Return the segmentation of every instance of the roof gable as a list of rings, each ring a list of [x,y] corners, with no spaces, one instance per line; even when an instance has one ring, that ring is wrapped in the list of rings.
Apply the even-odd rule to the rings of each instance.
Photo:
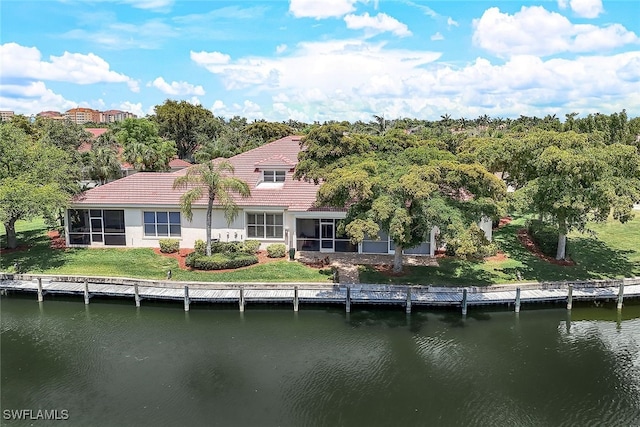
[[[237,198],[236,202],[242,207],[259,206],[280,207],[295,211],[313,210],[318,187],[311,182],[294,180],[292,176],[300,149],[301,136],[288,136],[227,159],[234,166],[234,176],[246,182],[251,190],[251,196],[247,198]],[[133,175],[87,191],[73,201],[75,205],[89,204],[119,206],[128,205],[179,205],[179,199],[185,190],[173,190],[173,182],[176,177],[185,173],[188,168],[172,173],[146,172]],[[274,167],[278,165],[289,168],[284,183],[276,187],[270,186],[255,187],[262,179],[262,169],[269,166]],[[206,207],[206,201],[204,197],[193,205]]]

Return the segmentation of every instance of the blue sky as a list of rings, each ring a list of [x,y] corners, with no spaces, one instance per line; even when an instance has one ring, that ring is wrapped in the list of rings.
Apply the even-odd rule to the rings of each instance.
[[[182,0],[56,1],[3,0],[0,4],[0,109],[29,115],[45,110],[63,111],[78,106],[100,109],[121,109],[145,116],[166,99],[182,99],[205,106],[219,116],[279,121],[370,120],[373,114],[394,118],[438,119],[443,114],[459,117],[535,115],[602,112],[609,113],[626,109],[630,116],[640,116],[640,1],[562,0],[510,1],[307,0],[240,2]]]

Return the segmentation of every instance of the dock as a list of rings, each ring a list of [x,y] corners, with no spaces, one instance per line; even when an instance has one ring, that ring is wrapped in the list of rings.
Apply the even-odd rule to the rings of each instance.
[[[86,305],[94,297],[122,298],[133,300],[138,308],[144,300],[166,300],[183,302],[186,312],[193,303],[226,304],[237,304],[242,312],[248,304],[291,304],[296,312],[301,304],[344,305],[347,312],[354,306],[388,305],[403,307],[408,314],[415,307],[452,307],[461,309],[463,315],[467,314],[468,308],[474,306],[501,305],[514,308],[517,313],[523,304],[540,303],[564,303],[570,311],[575,301],[616,301],[618,308],[622,309],[623,301],[634,298],[640,298],[640,278],[565,282],[531,283],[505,285],[457,287],[415,286],[364,284],[351,285],[306,283],[250,283],[252,284],[160,281],[124,278],[106,278],[71,276],[38,276],[0,273],[0,293],[33,293],[41,303],[46,295],[82,296]]]

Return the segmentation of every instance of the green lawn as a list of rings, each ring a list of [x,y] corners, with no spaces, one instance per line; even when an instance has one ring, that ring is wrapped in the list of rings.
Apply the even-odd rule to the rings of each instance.
[[[500,249],[510,257],[506,261],[476,262],[447,258],[439,260],[440,267],[405,267],[405,274],[398,277],[388,277],[367,266],[360,266],[360,282],[368,283],[429,284],[443,286],[483,286],[496,283],[517,282],[517,271],[521,274],[523,281],[549,281],[599,279],[640,275],[640,214],[633,221],[623,224],[613,221],[602,224],[593,224],[589,226],[596,235],[572,233],[568,245],[568,254],[576,262],[576,266],[558,266],[539,259],[530,253],[521,245],[516,236],[517,230],[524,225],[524,219],[517,219],[510,224],[494,232],[494,238]]]
[[[613,221],[602,224],[595,224],[590,227],[596,234],[571,234],[567,252],[578,265],[569,267],[550,264],[532,255],[520,244],[516,237],[517,230],[523,226],[524,220],[518,219],[494,233],[494,238],[500,249],[510,257],[506,261],[474,262],[450,258],[440,259],[440,267],[405,267],[405,275],[389,278],[368,267],[360,267],[360,279],[362,283],[429,284],[443,286],[481,286],[498,283],[517,282],[517,271],[522,275],[523,281],[548,281],[594,279],[635,276],[640,274],[640,214],[632,221],[624,225]],[[296,263],[281,261],[258,265],[231,272],[220,273],[179,270],[176,259],[156,255],[151,249],[97,249],[79,248],[63,250],[50,250],[43,220],[30,222],[19,222],[17,226],[19,243],[31,245],[28,250],[5,254],[0,257],[0,271],[12,271],[15,261],[19,262],[22,271],[32,273],[117,276],[158,279],[165,279],[168,268],[172,270],[174,280],[196,281],[276,282],[280,281],[303,282],[330,282],[330,274]],[[4,229],[0,227],[0,246],[5,242]]]
[[[179,269],[177,260],[155,254],[152,249],[97,248],[75,248],[63,250],[56,250],[49,248],[49,238],[45,235],[46,229],[42,220],[29,223],[21,222],[17,223],[19,245],[27,244],[31,247],[27,250],[4,254],[0,257],[0,271],[13,271],[14,262],[19,262],[21,272],[36,273],[99,276],[114,276],[138,278],[165,279],[167,270],[171,269],[173,279],[180,281],[260,282],[331,282],[331,273],[307,267],[297,262],[280,261],[248,267],[231,272],[213,272],[187,271]],[[6,238],[3,227],[1,231],[0,245],[4,245]]]

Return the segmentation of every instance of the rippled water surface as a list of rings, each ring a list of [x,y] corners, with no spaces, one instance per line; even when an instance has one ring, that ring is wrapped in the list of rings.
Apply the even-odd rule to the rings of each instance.
[[[272,309],[250,305],[244,314],[217,306],[197,307],[184,314],[179,304],[145,305],[138,309],[125,302],[94,302],[86,308],[81,301],[49,300],[40,305],[31,299],[12,296],[1,298],[1,409],[68,409],[69,422],[58,421],[54,425],[182,425],[299,426],[303,425],[396,426],[424,425],[497,426],[640,426],[640,305],[626,306],[621,316],[612,308],[575,308],[569,317],[563,309],[524,310],[520,313],[472,310],[464,321],[457,312],[419,311],[407,316],[399,310],[355,309],[349,316],[337,308],[303,308],[297,315],[287,307]]]

